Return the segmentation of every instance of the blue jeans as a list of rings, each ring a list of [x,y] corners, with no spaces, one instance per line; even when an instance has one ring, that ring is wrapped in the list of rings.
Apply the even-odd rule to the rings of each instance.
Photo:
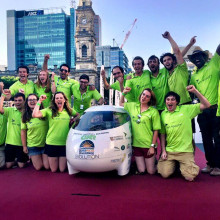
[[[216,167],[220,168],[220,121],[220,117],[217,117],[216,114],[217,108],[213,108],[215,109],[207,109],[203,111],[203,113],[198,115],[198,121],[200,128],[202,136],[205,153],[205,156],[207,161],[207,165],[211,166],[212,167]]]

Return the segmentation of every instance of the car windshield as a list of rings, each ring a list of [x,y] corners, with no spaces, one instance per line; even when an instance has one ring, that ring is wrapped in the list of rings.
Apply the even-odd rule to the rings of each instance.
[[[75,128],[73,127],[75,130],[86,131],[91,131],[104,130],[118,127],[126,123],[126,122],[130,120],[130,118],[128,114],[127,113],[123,113],[108,111],[99,111],[97,112],[86,112],[81,118],[78,124]]]

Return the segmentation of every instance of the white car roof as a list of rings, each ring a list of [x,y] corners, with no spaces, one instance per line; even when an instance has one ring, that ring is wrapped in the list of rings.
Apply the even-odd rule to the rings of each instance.
[[[126,109],[125,111],[124,108],[120,106],[106,105],[101,105],[99,106],[93,106],[87,109],[85,112],[89,112],[100,111],[111,111],[116,112],[127,113]]]

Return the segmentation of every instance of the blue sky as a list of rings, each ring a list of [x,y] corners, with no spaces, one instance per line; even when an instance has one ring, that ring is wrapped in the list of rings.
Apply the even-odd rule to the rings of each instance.
[[[197,45],[214,53],[218,44],[220,43],[220,11],[219,13],[220,4],[220,0],[171,0],[167,1],[161,0],[93,0],[93,8],[96,14],[100,15],[102,22],[102,45],[112,45],[112,39],[115,38],[118,44],[121,45],[126,33],[130,28],[133,21],[137,17],[137,22],[129,38],[124,47],[124,50],[128,57],[131,64],[132,58],[138,55],[143,57],[146,60],[152,54],[159,56],[164,52],[170,51],[170,46],[167,40],[163,39],[161,34],[168,30],[179,45],[186,45],[192,36],[197,35]],[[66,0],[7,0],[1,2],[0,15],[1,32],[0,37],[0,64],[7,64],[7,47],[6,10],[23,10],[45,8],[65,6],[64,10],[69,13],[70,1]]]

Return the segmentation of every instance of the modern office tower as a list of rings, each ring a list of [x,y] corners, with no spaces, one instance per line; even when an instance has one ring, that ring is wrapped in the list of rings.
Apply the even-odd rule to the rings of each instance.
[[[101,21],[101,17],[100,19],[99,15],[95,15],[94,18],[94,29],[96,41],[96,46],[101,46],[102,44],[102,36]]]
[[[37,66],[41,68],[43,63],[44,54],[50,54],[51,57],[48,63],[48,68],[54,68],[54,64],[58,66],[63,63],[67,63],[73,68],[75,65],[75,41],[74,37],[75,33],[75,8],[70,8],[70,15],[67,15],[61,8],[29,11],[21,10],[23,11],[7,10],[7,37],[8,59],[8,70],[14,70],[21,65],[30,65]]]
[[[124,68],[126,74],[127,72],[128,74],[128,59],[126,55],[123,50],[122,51],[119,47],[103,46],[99,46],[97,47],[96,48],[96,58],[98,66],[99,67],[101,67],[101,65],[104,65],[106,70],[108,74],[108,76],[110,76],[112,68],[115,66],[120,66]]]

